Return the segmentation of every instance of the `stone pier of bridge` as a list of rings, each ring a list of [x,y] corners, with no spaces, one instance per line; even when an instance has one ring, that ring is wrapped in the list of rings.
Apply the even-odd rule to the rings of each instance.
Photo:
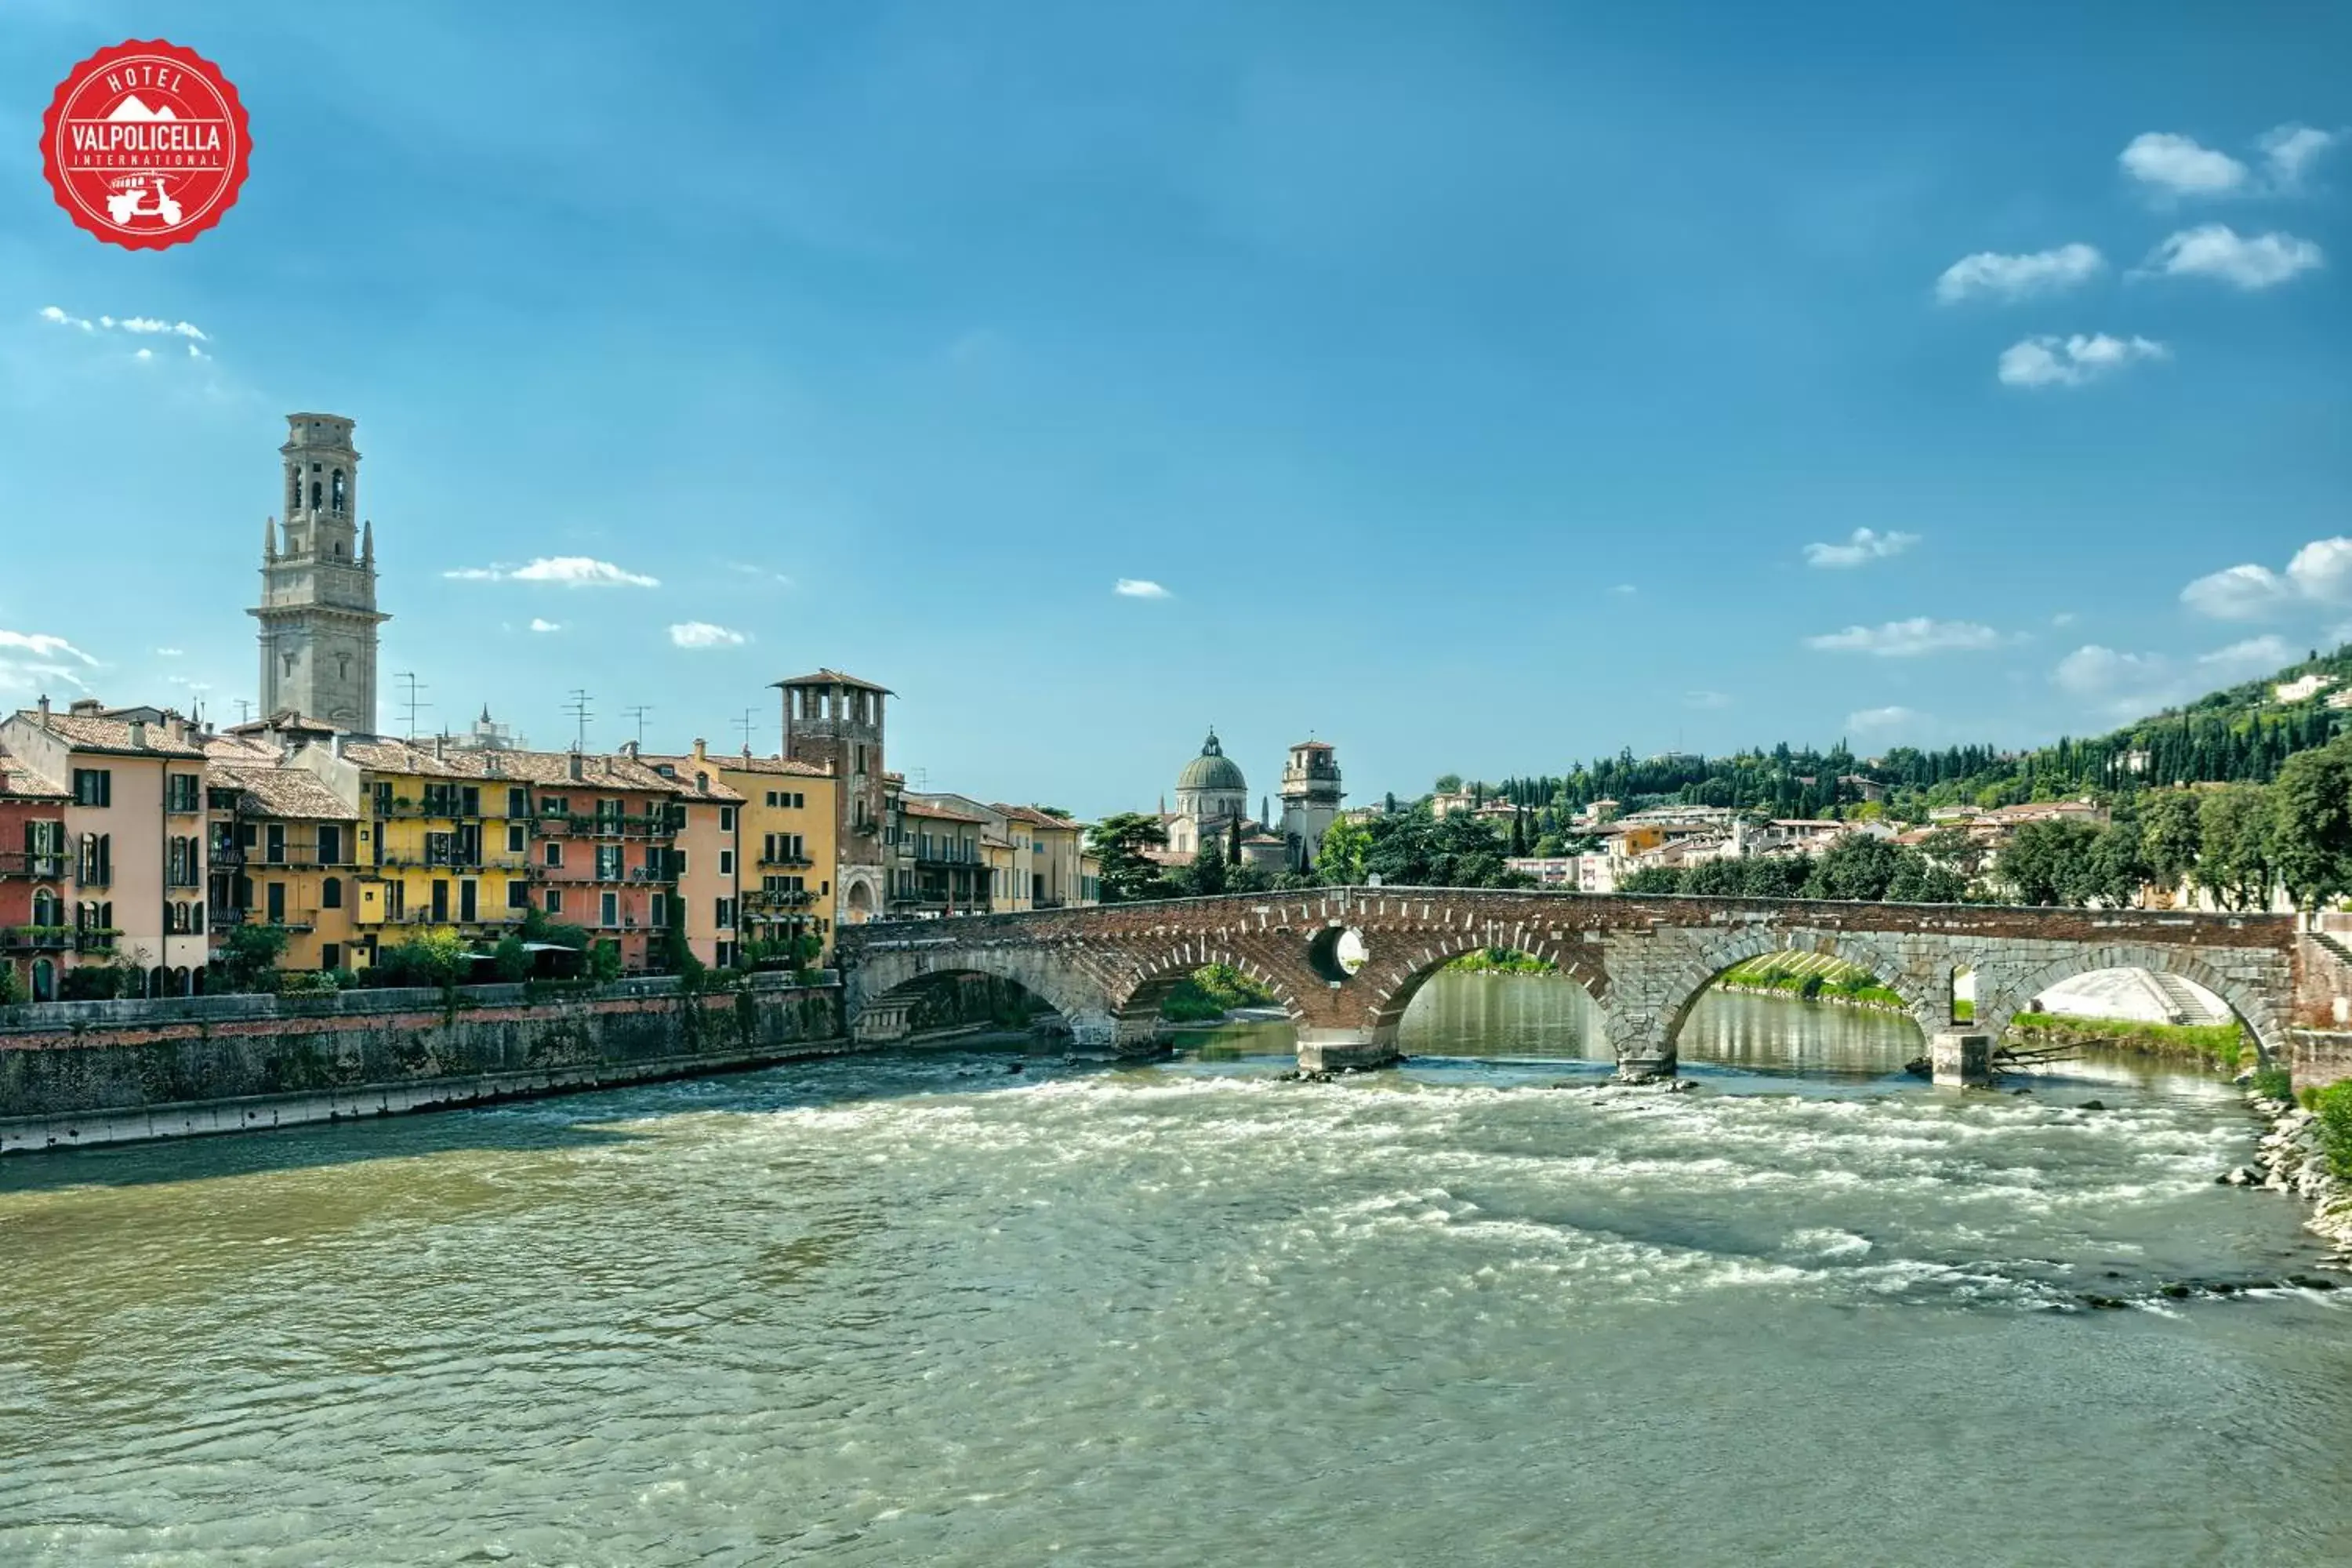
[[[1247,895],[843,927],[836,937],[853,1019],[906,1017],[894,1000],[934,975],[979,973],[1013,981],[1060,1016],[1077,1048],[1136,1057],[1160,1048],[1162,1003],[1175,984],[1205,964],[1227,964],[1265,987],[1294,1024],[1302,1069],[1379,1068],[1399,1059],[1399,1026],[1422,985],[1457,957],[1493,947],[1543,959],[1587,991],[1622,1078],[1670,1079],[1677,1069],[1676,1035],[1690,1009],[1722,971],[1748,959],[1780,952],[1826,954],[1867,971],[1901,998],[1948,1082],[1980,1081],[1992,1041],[2042,992],[2078,973],[2130,966],[2179,975],[2221,997],[2248,1026],[2266,1060],[2286,1058],[2290,1026],[2315,1008],[2323,959],[2290,916],[1575,894],[1475,889],[1334,888],[1276,895]],[[1973,973],[1974,1007],[1965,1019],[1955,1005],[1954,979]]]

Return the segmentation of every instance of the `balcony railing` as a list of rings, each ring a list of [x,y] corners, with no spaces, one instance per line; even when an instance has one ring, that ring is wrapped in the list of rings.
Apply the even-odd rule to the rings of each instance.
[[[740,895],[746,910],[805,909],[814,901],[816,895],[807,889],[753,889],[745,890]]]
[[[755,862],[758,866],[793,868],[814,868],[814,861],[803,853],[776,857],[761,856]]]
[[[248,912],[242,908],[235,906],[212,905],[206,908],[208,925],[216,931],[235,929],[245,922]]]
[[[23,851],[0,851],[0,877],[16,877],[44,880],[63,879],[68,863],[68,858],[61,853],[37,853]]]
[[[121,932],[119,929],[100,928],[80,928],[74,931],[74,945],[77,951],[87,952],[114,952]]]
[[[63,951],[73,945],[76,933],[71,927],[40,926],[24,926],[0,930],[0,951],[34,952]]]

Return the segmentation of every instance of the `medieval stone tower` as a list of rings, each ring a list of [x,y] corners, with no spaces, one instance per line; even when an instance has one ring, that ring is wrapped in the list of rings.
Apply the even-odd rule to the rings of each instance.
[[[894,694],[878,685],[826,667],[813,673],[772,683],[782,690],[783,757],[824,769],[837,778],[835,919],[852,924],[879,916],[886,908],[889,851],[886,841],[887,790],[884,747],[885,700]]]
[[[281,450],[285,522],[266,520],[261,605],[248,611],[260,621],[260,710],[264,717],[289,710],[363,734],[375,732],[378,626],[390,616],[377,610],[372,524],[356,524],[358,453],[352,444],[353,421],[328,414],[300,413],[289,416],[289,435]]]
[[[1323,835],[1338,817],[1343,795],[1340,773],[1332,746],[1314,740],[1291,745],[1279,790],[1284,805],[1282,829],[1294,869],[1310,868],[1319,851]]]

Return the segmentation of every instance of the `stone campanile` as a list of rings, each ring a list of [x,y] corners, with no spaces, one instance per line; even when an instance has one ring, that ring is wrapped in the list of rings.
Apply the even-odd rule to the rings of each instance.
[[[360,456],[352,443],[353,421],[329,414],[299,413],[289,416],[289,438],[281,448],[284,521],[266,520],[261,604],[249,611],[260,623],[259,705],[264,718],[288,710],[361,733],[375,733],[378,628],[390,616],[377,610],[372,524],[358,523],[357,474]]]
[[[885,700],[895,694],[881,686],[826,667],[809,674],[772,683],[782,691],[783,757],[824,769],[835,776],[836,817],[835,921],[853,924],[880,916],[887,907],[890,847],[887,838],[889,786],[884,754]]]
[[[1279,792],[1284,804],[1282,827],[1293,869],[1309,868],[1319,853],[1323,836],[1339,816],[1344,795],[1335,751],[1330,744],[1313,740],[1290,746]]]

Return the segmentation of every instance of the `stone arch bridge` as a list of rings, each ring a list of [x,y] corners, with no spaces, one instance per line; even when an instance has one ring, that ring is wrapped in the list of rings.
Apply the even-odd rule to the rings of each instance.
[[[1226,963],[1267,986],[1296,1025],[1303,1068],[1378,1065],[1397,1058],[1397,1026],[1421,985],[1453,959],[1486,947],[1512,948],[1549,961],[1594,997],[1623,1077],[1672,1075],[1679,1023],[1716,975],[1742,960],[1778,951],[1826,953],[1866,969],[1898,994],[1935,1048],[1939,1078],[1980,1079],[1990,1042],[2036,994],[2078,973],[2128,965],[2180,976],[2221,997],[2251,1029],[2267,1060],[2284,1058],[2290,1025],[2311,1006],[2298,1000],[2341,977],[2305,977],[2326,962],[2290,915],[2200,913],[1404,888],[1339,887],[1271,895],[1240,895],[841,927],[836,940],[854,1031],[870,1041],[905,1033],[908,989],[929,975],[977,973],[1012,980],[1060,1013],[1078,1042],[1142,1053],[1160,1030],[1160,1005],[1177,981],[1206,963]],[[1963,967],[1975,974],[1974,1018],[1963,1026],[1954,1020],[1953,973]],[[1335,960],[1339,935],[1353,930],[1370,955],[1352,974]]]

